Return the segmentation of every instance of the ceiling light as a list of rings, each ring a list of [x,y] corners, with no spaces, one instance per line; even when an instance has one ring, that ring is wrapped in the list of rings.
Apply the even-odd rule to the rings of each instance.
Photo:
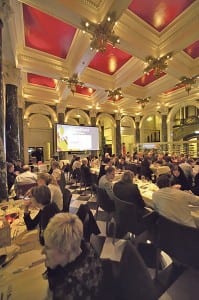
[[[140,104],[143,109],[145,106],[149,101],[151,97],[146,97],[144,98],[137,98],[136,103]]]
[[[167,53],[167,54],[161,57],[156,58],[152,56],[150,56],[146,57],[145,61],[146,63],[146,67],[144,69],[144,74],[149,74],[149,73],[153,68],[154,72],[154,76],[156,77],[160,77],[162,73],[166,71],[168,66],[168,59],[169,61],[172,57],[172,53]]]
[[[80,81],[79,81],[78,77],[78,73],[77,75],[76,73],[71,76],[73,77],[67,78],[61,78],[61,81],[66,83],[67,85],[70,89],[73,95],[74,95],[75,91],[76,93],[77,87],[78,86],[84,86],[84,83]]]
[[[108,96],[107,94],[108,100],[112,100],[114,102],[119,100],[123,97],[121,88],[116,88],[118,89],[110,90],[112,89],[106,90],[104,91],[108,92]]]
[[[187,91],[188,94],[188,96],[191,89],[193,84],[194,85],[196,83],[196,79],[199,78],[199,75],[197,75],[193,77],[188,77],[184,76],[180,78],[180,82],[177,84],[175,85],[178,86],[184,86],[186,91]]]
[[[115,45],[120,43],[120,39],[119,37],[115,35],[113,28],[116,23],[115,17],[115,13],[112,13],[106,17],[102,23],[98,24],[93,23],[86,20],[87,21],[82,21],[82,25],[83,29],[82,30],[84,34],[86,32],[92,35],[91,39],[90,48],[91,50],[95,50],[98,52],[105,52],[106,48],[108,42],[112,44],[114,48],[116,46]]]

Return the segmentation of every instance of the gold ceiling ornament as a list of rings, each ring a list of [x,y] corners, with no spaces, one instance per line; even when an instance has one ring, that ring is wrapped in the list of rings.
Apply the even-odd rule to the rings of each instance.
[[[137,98],[136,103],[140,104],[143,110],[145,106],[149,101],[151,97],[146,97],[144,98]]]
[[[78,86],[82,86],[82,88],[85,84],[79,80],[78,75],[79,74],[75,73],[71,76],[73,77],[67,78],[61,78],[61,81],[66,83],[68,87],[68,89],[69,87],[71,91],[74,96],[75,91],[76,93],[77,87]]]
[[[180,78],[180,82],[177,84],[175,85],[178,86],[184,86],[186,91],[188,94],[189,96],[189,93],[193,85],[196,84],[196,79],[199,78],[199,74],[197,75],[196,75],[192,77],[188,77],[184,76]]]
[[[149,74],[149,73],[153,68],[154,72],[154,76],[158,78],[159,77],[160,77],[162,73],[166,71],[168,66],[168,60],[172,59],[172,52],[171,52],[161,57],[156,58],[152,56],[147,56],[145,60],[146,64],[147,64],[144,70],[144,74]]]
[[[82,21],[81,26],[82,24],[83,30],[82,28],[83,33],[88,33],[92,35],[91,39],[90,48],[91,50],[95,50],[98,52],[105,52],[106,48],[108,42],[112,44],[114,48],[116,46],[115,45],[120,43],[120,39],[119,36],[115,35],[114,31],[113,29],[116,23],[115,13],[114,12],[110,14],[106,16],[106,17],[102,23],[98,24],[93,23],[87,20]]]
[[[107,97],[108,99],[114,102],[117,101],[123,97],[122,91],[121,88],[117,88],[117,89],[110,90],[112,89],[105,90],[105,92],[108,92]]]

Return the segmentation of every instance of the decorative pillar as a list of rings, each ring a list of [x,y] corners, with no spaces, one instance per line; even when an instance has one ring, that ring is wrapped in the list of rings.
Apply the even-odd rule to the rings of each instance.
[[[3,87],[2,68],[2,33],[3,23],[1,19],[0,20],[0,202],[7,199],[8,195],[7,188],[7,179],[6,160],[6,155],[5,136],[5,99],[3,91]]]
[[[96,125],[96,117],[97,113],[95,109],[91,109],[89,113],[91,121],[91,126],[95,127]],[[91,153],[91,155],[92,157],[97,156],[97,151],[96,150],[92,150]]]
[[[120,127],[121,118],[121,114],[120,113],[116,113],[115,115],[116,125],[116,155],[120,155],[121,153],[121,127],[120,129],[121,125]]]
[[[140,122],[140,116],[136,116],[135,119],[135,140],[136,144],[139,144],[140,142],[140,130],[139,126]]]
[[[106,140],[105,142],[104,129],[104,124],[101,120],[100,124],[101,130],[101,145],[102,153],[100,154],[104,155],[105,153],[104,152],[105,144]]]
[[[20,146],[19,137],[22,133],[19,133],[19,116],[18,112],[17,91],[17,86],[15,85],[10,84],[6,84],[6,160],[12,162],[10,161],[17,160],[20,156]]]
[[[162,121],[161,136],[161,142],[167,142],[167,138],[168,140],[167,135],[167,115],[163,114],[162,115]]]
[[[64,111],[64,108],[60,105],[61,106],[57,106],[57,107],[58,123],[60,124],[64,124],[65,114],[63,111]],[[66,152],[64,151],[60,151],[59,154],[59,159],[61,160],[65,160],[66,156]]]

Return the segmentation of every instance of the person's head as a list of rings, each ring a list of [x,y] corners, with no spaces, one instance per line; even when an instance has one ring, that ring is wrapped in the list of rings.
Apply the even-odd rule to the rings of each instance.
[[[157,179],[157,183],[156,181],[157,186],[161,189],[161,188],[170,187],[171,185],[171,183],[170,176],[165,174],[164,175],[160,175]]]
[[[107,179],[111,181],[112,180],[114,179],[115,175],[115,168],[113,167],[109,167],[105,169]]]
[[[82,165],[86,165],[87,167],[88,163],[88,159],[87,158],[83,158],[82,161]]]
[[[172,173],[174,177],[179,177],[181,175],[182,171],[182,170],[178,165],[174,165],[172,169]]]
[[[132,183],[133,182],[134,174],[132,171],[128,170],[124,172],[121,178],[121,181],[125,183]]]
[[[46,257],[46,265],[52,269],[59,265],[64,266],[68,263],[73,261],[80,255],[81,251],[81,241],[83,237],[83,225],[81,221],[77,215],[68,213],[59,213],[52,218],[48,224],[44,232],[45,248],[44,246],[43,252]]]
[[[58,161],[52,161],[51,166],[53,170],[55,169],[59,169],[60,168],[59,163]]]
[[[20,159],[17,159],[15,163],[17,167],[18,166],[21,167],[22,165],[22,163]]]
[[[13,173],[14,171],[14,164],[10,163],[7,163],[7,172],[9,173]]]
[[[31,191],[33,205],[38,207],[42,209],[45,206],[49,204],[50,204],[51,200],[51,193],[49,188],[45,185],[41,185],[39,186],[33,187]]]
[[[23,172],[30,171],[30,166],[28,165],[24,165],[23,168]]]
[[[46,173],[39,173],[37,177],[37,182],[38,186],[44,185],[48,185],[49,183],[50,178],[50,174]]]

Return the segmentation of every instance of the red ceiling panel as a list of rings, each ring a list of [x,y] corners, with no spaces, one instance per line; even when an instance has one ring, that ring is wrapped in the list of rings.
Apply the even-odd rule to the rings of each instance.
[[[197,41],[186,48],[184,50],[186,53],[194,59],[199,57],[199,40]]]
[[[152,70],[148,73],[150,74],[146,74],[142,76],[142,77],[138,79],[134,82],[133,83],[140,86],[144,86],[143,87],[147,85],[160,78],[161,77],[162,77],[167,73],[162,72],[162,73],[158,78],[154,76],[154,70]]]
[[[51,88],[55,88],[56,85],[54,79],[38,75],[30,73],[27,73],[27,78],[28,82],[32,84],[37,85],[43,86]]]
[[[26,46],[45,52],[64,59],[67,55],[71,44],[75,34],[76,30],[75,28],[61,21],[38,10],[29,6],[24,4],[23,7],[24,24],[25,36],[25,42]]]
[[[156,30],[160,32],[166,27],[179,15],[190,5],[197,0],[133,0],[129,6],[128,8],[134,13],[141,18],[146,22],[156,29]]]
[[[94,57],[91,62],[90,61],[89,67],[99,71],[107,74],[112,75],[119,69],[132,57],[131,55],[120,50],[116,48],[109,44],[107,44],[107,47],[105,52],[103,53],[98,52]]]
[[[76,87],[76,93],[77,93],[88,96],[92,96],[92,94],[97,90],[87,87],[85,87],[78,85]]]
[[[165,94],[169,94],[185,86],[183,84],[175,87],[173,87],[173,88],[168,90],[163,93]]]

